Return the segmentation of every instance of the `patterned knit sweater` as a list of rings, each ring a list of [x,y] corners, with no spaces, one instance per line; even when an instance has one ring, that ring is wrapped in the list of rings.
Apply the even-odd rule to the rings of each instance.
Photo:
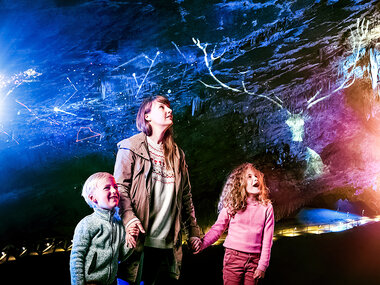
[[[175,179],[173,169],[167,170],[166,167],[162,143],[158,144],[147,137],[148,147],[153,169],[152,176],[152,185],[149,225],[148,233],[145,241],[145,245],[157,248],[173,248],[174,232],[174,222],[176,207]]]

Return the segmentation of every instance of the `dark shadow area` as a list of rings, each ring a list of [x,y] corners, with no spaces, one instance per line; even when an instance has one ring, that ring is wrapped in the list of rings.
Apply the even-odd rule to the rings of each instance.
[[[359,284],[373,285],[379,284],[380,274],[378,267],[380,263],[380,244],[378,240],[380,233],[380,223],[374,223],[352,229],[344,232],[301,236],[290,238],[281,238],[275,241],[272,250],[272,255],[270,265],[266,273],[266,277],[258,284],[269,284],[325,284],[329,285],[344,284],[350,285]],[[27,256],[0,265],[0,274],[4,280],[9,280],[8,284],[69,284],[69,252],[36,256]],[[222,284],[222,268],[224,249],[222,245],[218,245],[209,248],[197,255],[192,255],[184,246],[184,257],[180,285],[201,284]]]

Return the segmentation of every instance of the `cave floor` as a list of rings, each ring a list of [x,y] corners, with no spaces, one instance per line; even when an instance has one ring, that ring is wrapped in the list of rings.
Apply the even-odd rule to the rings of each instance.
[[[290,237],[283,237],[276,239],[273,245],[271,261],[265,277],[259,284],[364,284],[368,285],[379,284],[380,276],[380,221],[341,232],[321,234],[317,235],[313,234]],[[61,252],[38,256],[25,256],[14,261],[9,261],[0,265],[0,273],[3,280],[9,280],[7,284],[24,284],[28,283],[47,284],[70,284],[69,271],[69,252]],[[184,246],[184,256],[180,284],[222,284],[222,263],[224,250],[222,245],[217,245],[209,248],[197,255],[192,255]]]

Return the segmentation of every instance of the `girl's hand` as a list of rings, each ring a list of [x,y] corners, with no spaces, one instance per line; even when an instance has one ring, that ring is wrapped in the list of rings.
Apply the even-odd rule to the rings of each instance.
[[[258,269],[256,269],[254,273],[254,274],[253,278],[256,279],[264,278],[265,274],[265,272]]]
[[[201,247],[202,243],[201,239],[197,237],[190,237],[189,241],[190,241],[191,248],[193,252],[193,254],[196,254],[200,252],[201,251]]]

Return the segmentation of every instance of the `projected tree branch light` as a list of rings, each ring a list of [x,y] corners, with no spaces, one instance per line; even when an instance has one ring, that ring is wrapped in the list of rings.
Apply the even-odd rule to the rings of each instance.
[[[289,128],[292,134],[292,142],[303,142],[305,120],[304,111],[308,111],[312,107],[321,102],[327,99],[336,93],[353,85],[357,76],[360,58],[364,57],[365,47],[375,36],[380,35],[380,32],[371,32],[369,28],[369,21],[358,19],[356,23],[356,30],[351,33],[352,59],[346,61],[343,68],[344,76],[341,83],[332,91],[327,91],[328,94],[321,97],[323,93],[321,88],[308,100],[305,108],[298,113],[293,113],[283,107],[283,102],[279,97],[262,94],[257,94],[248,90],[244,81],[241,81],[242,88],[233,87],[221,81],[214,73],[212,69],[212,62],[221,56],[215,57],[215,50],[209,55],[207,51],[208,44],[202,44],[199,39],[192,39],[194,43],[203,53],[204,62],[209,74],[217,85],[211,85],[199,80],[206,88],[219,89],[225,89],[240,94],[244,93],[256,97],[265,99],[281,109],[285,109],[289,118],[285,121]],[[308,173],[314,173],[316,176],[322,174],[324,168],[320,156],[312,148],[307,147],[308,162],[314,162],[308,165]],[[377,88],[378,76],[378,70],[377,57],[374,50],[370,49],[370,65],[368,68],[372,81],[372,86],[374,90]]]
[[[207,68],[211,77],[213,78],[216,83],[220,85],[220,86],[221,87],[208,85],[201,81],[200,82],[206,86],[206,87],[219,89],[220,88],[224,88],[228,90],[230,90],[237,93],[245,93],[251,95],[253,95],[259,97],[264,98],[269,101],[276,105],[281,109],[283,108],[281,98],[280,100],[277,96],[273,96],[276,97],[273,99],[266,95],[253,93],[254,92],[249,92],[246,88],[244,81],[241,82],[242,84],[243,89],[240,89],[232,87],[224,83],[216,77],[211,68],[208,58],[207,48],[208,44],[206,43],[203,47],[202,45],[199,40],[200,39],[195,39],[193,38],[192,40],[197,47],[203,51],[204,57],[204,61]],[[211,61],[215,61],[214,60],[219,58],[220,57],[215,57],[214,54],[215,50],[214,50],[210,57]],[[287,109],[286,111],[287,111],[289,115],[290,113]]]
[[[344,66],[345,76],[342,83],[335,89],[327,95],[320,98],[318,98],[319,92],[316,93],[312,98],[308,100],[307,109],[311,108],[314,105],[328,98],[332,95],[339,91],[349,87],[355,82],[356,77],[355,73],[359,60],[363,55],[363,48],[365,45],[365,40],[368,36],[369,22],[364,19],[362,21],[358,18],[356,28],[356,33],[355,31],[351,33],[352,43],[352,55],[354,58],[352,61],[348,62],[347,66]]]
[[[137,91],[135,96],[137,97],[146,79],[149,74],[151,69],[155,62],[157,57],[160,53],[161,52],[157,51],[155,56],[153,60],[147,57],[145,57],[146,59],[151,61],[151,66],[150,64],[149,68],[142,81],[140,85],[139,83],[139,87]],[[135,72],[133,75],[135,79],[138,85],[137,80],[135,76]]]

